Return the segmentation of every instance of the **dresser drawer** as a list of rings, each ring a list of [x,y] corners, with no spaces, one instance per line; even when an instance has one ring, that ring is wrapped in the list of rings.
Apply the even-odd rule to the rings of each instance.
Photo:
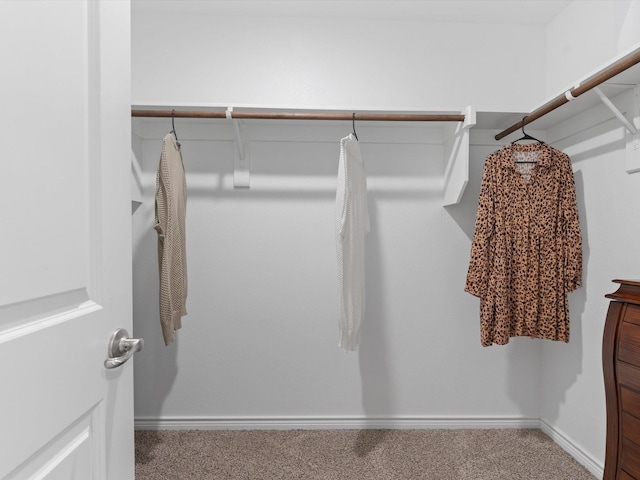
[[[637,479],[627,474],[626,472],[622,471],[621,471],[617,478],[619,480],[637,480]]]
[[[617,371],[619,384],[622,388],[622,386],[626,386],[635,391],[640,391],[640,367],[635,366],[627,363],[621,362],[617,362]]]
[[[632,323],[640,326],[640,306],[631,304],[627,304],[627,308],[624,316],[623,321]]]
[[[634,478],[640,478],[640,446],[636,444],[629,439],[623,436],[622,441],[622,446],[620,463],[621,469]]]
[[[621,387],[620,392],[620,396],[622,411],[627,412],[636,417],[640,419],[640,394],[634,391],[624,387]]]
[[[640,444],[640,419],[628,413],[623,412],[621,417],[622,425],[622,433],[623,437],[635,443],[633,444]],[[638,448],[640,449],[640,445]]]
[[[621,324],[619,337],[618,350],[618,360],[640,366],[640,326],[626,321]]]

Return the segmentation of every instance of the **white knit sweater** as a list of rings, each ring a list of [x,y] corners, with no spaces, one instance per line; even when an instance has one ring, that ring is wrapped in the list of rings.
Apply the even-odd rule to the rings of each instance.
[[[336,240],[339,276],[340,306],[340,318],[339,323],[340,333],[339,346],[347,351],[356,351],[359,343],[361,325],[365,312],[365,235],[370,229],[367,201],[367,193],[366,178],[358,141],[352,134],[341,140],[336,203]]]
[[[174,341],[174,331],[182,327],[181,317],[187,314],[186,308],[187,288],[187,270],[185,240],[186,195],[186,178],[179,144],[172,132],[163,138],[162,151],[156,179],[155,216],[155,228],[158,234],[158,252],[160,287],[159,301],[160,305],[160,318],[165,345],[168,345]]]

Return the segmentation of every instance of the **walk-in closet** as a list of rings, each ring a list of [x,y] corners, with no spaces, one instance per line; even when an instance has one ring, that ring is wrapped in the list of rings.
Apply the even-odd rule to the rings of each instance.
[[[0,2],[0,33],[7,72],[2,123],[8,146],[3,204],[6,230],[0,302],[0,382],[6,389],[0,404],[0,479],[192,479],[397,478],[453,480],[519,478],[640,479],[640,411],[633,372],[640,319],[640,200],[640,0],[415,0],[76,1]],[[505,180],[510,148],[522,174],[521,195]],[[505,314],[514,324],[494,326]],[[537,270],[547,260],[554,269]]]

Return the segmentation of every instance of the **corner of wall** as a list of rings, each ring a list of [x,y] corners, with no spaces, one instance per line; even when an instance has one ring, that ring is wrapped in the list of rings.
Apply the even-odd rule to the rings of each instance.
[[[640,30],[636,27],[640,22],[640,0],[621,0],[613,2],[605,0],[574,0],[547,25],[546,44],[546,95],[550,98],[575,86],[576,82],[594,72],[613,58],[640,43]]]

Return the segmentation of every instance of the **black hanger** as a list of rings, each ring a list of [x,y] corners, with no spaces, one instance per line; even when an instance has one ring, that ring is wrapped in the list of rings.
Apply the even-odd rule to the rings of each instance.
[[[537,138],[533,137],[525,132],[524,127],[527,116],[525,116],[522,120],[522,125],[521,127],[523,135],[522,137],[514,141],[513,143],[523,140],[534,140],[542,144],[543,142]],[[538,160],[534,161],[528,161],[522,160],[524,161],[516,161],[513,163],[522,164],[536,164]]]
[[[177,133],[175,129],[174,121],[174,117],[175,109],[172,109],[172,116],[171,114],[172,122],[172,128],[171,133],[173,133],[175,137],[176,141],[178,141],[178,138]]]
[[[513,143],[523,140],[534,140],[540,143],[544,143],[544,142],[536,138],[531,136],[525,132],[524,127],[527,116],[524,116],[522,120],[522,124],[521,128],[523,135],[522,137],[514,141]]]
[[[355,125],[355,111],[352,116],[352,120],[353,134],[355,136],[356,140],[359,140],[356,132]]]

